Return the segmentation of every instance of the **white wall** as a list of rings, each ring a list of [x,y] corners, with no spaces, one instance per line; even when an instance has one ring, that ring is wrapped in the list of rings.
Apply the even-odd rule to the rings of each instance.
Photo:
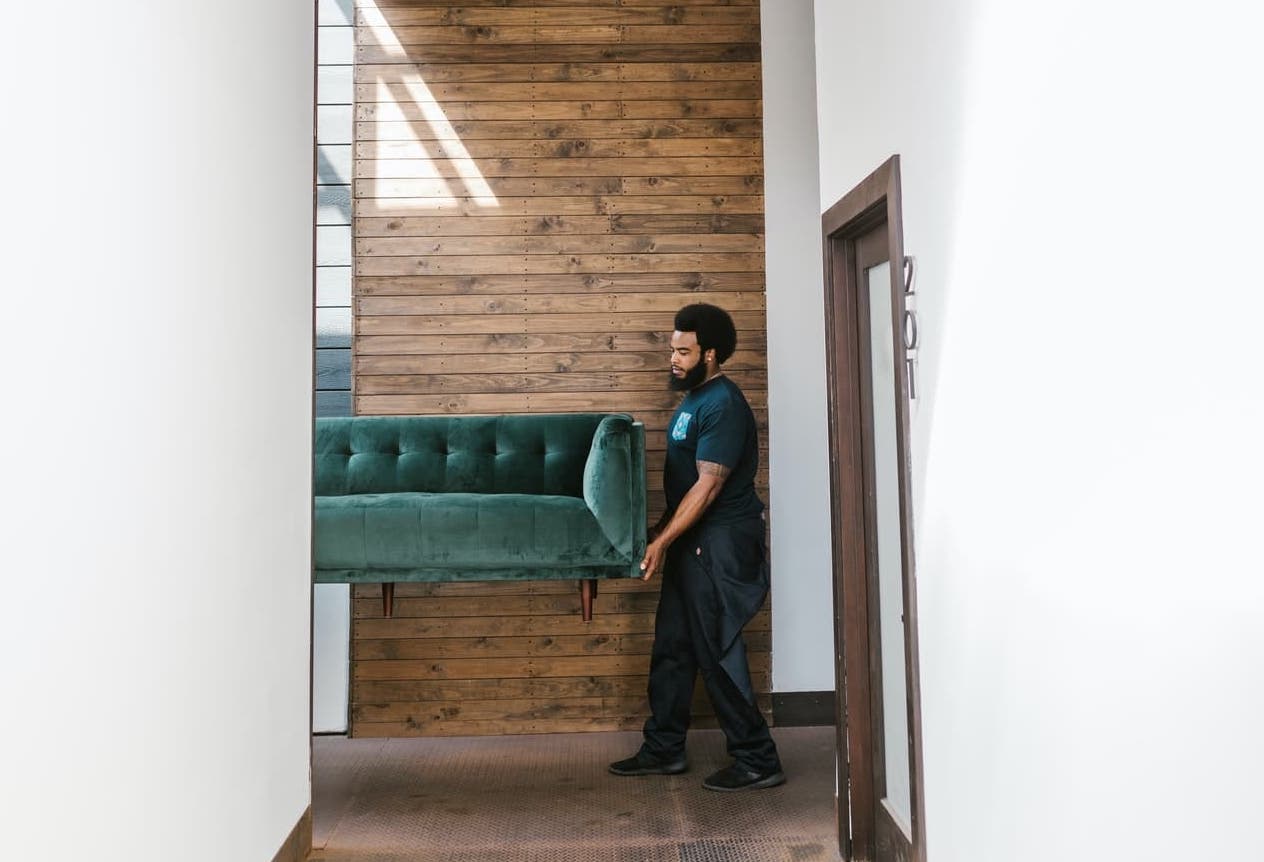
[[[1258,327],[1264,308],[1257,263],[1264,193],[1257,102],[1264,71],[1255,7],[1222,0],[1195,4],[1137,4],[1116,0],[1033,5],[993,0],[816,2],[822,208],[829,206],[894,151],[902,155],[906,251],[919,257],[925,399],[914,414],[914,443],[928,838],[932,862],[1246,858],[1257,848],[1262,762],[1264,572],[1258,548],[1264,421],[1260,405]]]
[[[834,690],[829,492],[825,395],[824,342],[818,166],[811,0],[765,0],[761,5],[764,123],[768,355],[769,373],[769,443],[771,550],[773,577],[773,689],[778,692]]]
[[[316,584],[313,591],[312,672],[312,731],[316,733],[343,733],[347,730],[349,701],[351,608],[350,587],[346,585]]]
[[[14,411],[0,425],[7,502],[2,541],[6,585],[0,641],[6,697],[0,716],[0,804],[5,858],[29,860],[270,860],[309,802],[309,688],[313,13],[311,3],[262,4],[241,0],[199,6],[142,0],[127,7],[71,0],[30,9],[0,36],[0,84],[7,115],[21,133],[3,135],[7,219],[0,275],[6,298],[1,346]]]

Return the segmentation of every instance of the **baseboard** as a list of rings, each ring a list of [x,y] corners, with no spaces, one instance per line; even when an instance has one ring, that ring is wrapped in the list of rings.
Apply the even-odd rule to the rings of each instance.
[[[312,826],[311,809],[310,804],[302,814],[283,844],[274,857],[273,862],[304,862],[310,854],[312,849]]]
[[[777,692],[771,695],[774,726],[788,727],[797,726],[832,726],[836,724],[835,691]]]

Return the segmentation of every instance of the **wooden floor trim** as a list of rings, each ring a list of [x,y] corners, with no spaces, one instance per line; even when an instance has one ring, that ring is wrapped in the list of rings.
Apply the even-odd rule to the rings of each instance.
[[[304,811],[295,825],[273,858],[273,862],[305,862],[312,850],[312,813],[310,804]]]
[[[836,721],[835,694],[833,690],[774,693],[771,695],[773,715],[776,727],[805,727],[834,725]]]

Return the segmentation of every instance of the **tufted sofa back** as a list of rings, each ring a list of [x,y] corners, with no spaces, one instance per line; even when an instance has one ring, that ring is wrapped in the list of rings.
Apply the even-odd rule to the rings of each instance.
[[[584,468],[598,426],[607,413],[525,414],[490,416],[407,416],[323,417],[316,420],[314,492],[318,496],[407,492],[457,493],[508,493],[583,496]]]

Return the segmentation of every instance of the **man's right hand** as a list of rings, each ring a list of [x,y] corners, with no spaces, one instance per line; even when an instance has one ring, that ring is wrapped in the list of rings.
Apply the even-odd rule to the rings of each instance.
[[[665,548],[658,541],[651,541],[647,547],[645,556],[640,565],[642,581],[648,581],[656,574],[661,573],[665,559]]]

